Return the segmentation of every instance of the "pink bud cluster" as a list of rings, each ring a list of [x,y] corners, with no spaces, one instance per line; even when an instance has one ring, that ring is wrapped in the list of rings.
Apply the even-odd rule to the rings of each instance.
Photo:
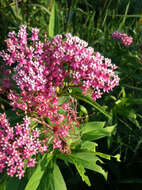
[[[34,167],[36,163],[36,159],[32,157],[40,152],[40,154],[42,149],[43,151],[43,147],[40,142],[39,137],[40,131],[37,129],[32,129],[32,132],[29,126],[30,124],[30,119],[27,117],[24,118],[24,122],[22,124],[18,124],[14,127],[10,127],[10,124],[6,118],[6,114],[0,114],[0,171],[1,173],[5,167],[7,170],[7,174],[11,176],[12,176],[16,175],[20,180],[24,175],[25,166],[30,167]],[[47,147],[44,147],[44,150],[47,151]]]
[[[88,47],[88,43],[82,40],[78,37],[70,34],[65,34],[65,36],[60,35],[56,35],[51,41],[47,41],[43,43],[39,41],[38,34],[39,30],[33,28],[31,36],[29,36],[26,30],[26,26],[22,25],[17,35],[15,32],[10,32],[6,41],[7,45],[7,52],[3,51],[0,54],[5,62],[9,66],[13,65],[15,73],[13,75],[13,79],[21,90],[32,91],[38,91],[45,92],[50,96],[55,92],[57,88],[61,88],[72,87],[76,86],[82,89],[84,93],[91,92],[93,100],[96,100],[102,96],[103,92],[107,92],[117,86],[119,82],[119,77],[113,72],[117,67],[111,64],[111,60],[102,56],[99,52],[95,53],[93,47]]]
[[[127,35],[128,34],[122,33],[119,31],[115,31],[110,35],[116,40],[121,41],[124,46],[130,46],[133,41],[133,38],[132,37]]]

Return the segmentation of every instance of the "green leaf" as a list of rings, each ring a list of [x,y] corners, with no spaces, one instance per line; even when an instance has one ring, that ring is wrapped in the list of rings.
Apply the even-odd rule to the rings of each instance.
[[[73,161],[76,168],[83,181],[89,186],[91,186],[90,180],[89,180],[88,176],[85,175],[85,171],[86,172],[84,167],[79,163],[75,160]]]
[[[6,186],[4,182],[3,184],[0,184],[0,190],[6,190]]]
[[[41,160],[33,174],[29,180],[29,181],[26,186],[25,189],[26,190],[36,190],[38,187],[42,178],[42,176],[43,176],[47,166],[53,157],[53,155],[51,154],[44,154]]]
[[[88,141],[84,141],[82,142],[81,143],[81,148],[82,150],[86,150],[90,152],[95,152],[96,150],[96,146],[98,146],[98,144],[94,142]]]
[[[55,188],[53,189],[58,190],[66,190],[66,188],[67,190],[66,185],[64,181],[63,177],[57,164],[54,162],[53,177],[54,186]]]
[[[58,158],[63,160],[67,163],[72,163],[73,165],[75,161],[79,164],[83,166],[84,168],[92,170],[99,173],[103,175],[106,180],[107,178],[107,172],[103,170],[101,166],[97,164],[99,163],[97,162],[103,163],[103,162],[96,154],[96,152],[90,152],[86,150],[81,150],[83,151],[73,152],[72,154],[68,155],[62,154],[60,153],[56,155],[57,157]],[[103,155],[106,159],[110,157],[107,157],[108,155],[107,156]]]
[[[9,178],[6,173],[5,174],[4,172],[0,174],[0,190],[6,190],[6,186],[7,184],[6,183],[8,182],[8,178]]]
[[[118,154],[112,157],[116,158],[116,159],[119,163],[121,161],[120,158],[120,154]]]
[[[103,170],[101,166],[96,163],[97,161],[101,163],[103,163],[101,159],[97,157],[95,153],[87,151],[83,151],[85,150],[76,152],[75,152],[69,155],[58,154],[57,157],[60,159],[65,160],[63,161],[68,162],[74,164],[74,160],[75,160],[85,168],[88,169],[92,170],[99,173],[103,175],[106,180],[107,178],[107,172]]]
[[[56,8],[56,4],[55,0],[53,0],[52,9],[51,8],[51,13],[49,21],[49,37],[51,37],[51,38],[57,34],[58,32],[58,18]]]
[[[90,122],[86,123],[81,126],[81,134],[87,133],[93,131],[104,127],[105,123],[106,122],[99,122],[93,121],[95,122]]]
[[[97,130],[93,130],[89,132],[83,134],[82,136],[82,140],[96,140],[107,136],[111,136],[111,134],[114,130],[115,129],[115,125],[113,126],[106,127],[104,128],[98,128]]]
[[[99,156],[108,160],[112,159],[111,158],[111,156],[110,155],[99,152],[95,152],[95,154]]]
[[[58,166],[55,162],[56,161],[51,161],[47,168],[46,173],[45,173],[39,186],[38,190],[67,190],[66,185],[64,181],[63,177]]]
[[[72,159],[74,159],[78,161],[83,167],[94,171],[99,173],[103,175],[106,180],[107,178],[107,172],[104,171],[101,166],[96,163],[98,160],[100,163],[104,163],[94,154],[96,153],[81,151],[83,152],[72,153],[71,155]]]

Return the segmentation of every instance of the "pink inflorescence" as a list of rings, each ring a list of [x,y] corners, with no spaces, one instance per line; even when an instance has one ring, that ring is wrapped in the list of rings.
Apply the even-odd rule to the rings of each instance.
[[[69,151],[68,146],[68,142],[67,142],[70,137],[70,134],[69,136],[71,129],[73,132],[74,128],[74,127],[79,126],[77,119],[77,115],[75,109],[71,108],[71,104],[72,100],[71,98],[67,103],[62,105],[61,107],[59,104],[59,99],[57,96],[51,97],[46,96],[45,94],[37,93],[37,95],[34,95],[30,93],[28,93],[24,91],[19,94],[15,94],[17,93],[11,91],[8,96],[8,97],[11,101],[11,105],[14,109],[18,108],[18,109],[22,110],[31,115],[32,118],[44,126],[41,130],[44,134],[46,138],[47,139],[44,139],[45,144],[48,146],[47,142],[51,137],[52,136],[53,149],[61,149],[59,150],[63,152],[67,152]],[[40,120],[41,117],[45,117],[49,119],[50,121],[50,125],[45,122]],[[62,107],[63,113],[60,114],[60,110]],[[34,117],[36,112],[36,120]]]
[[[24,175],[25,164],[28,167],[34,167],[36,163],[36,159],[31,157],[33,156],[40,152],[40,154],[43,147],[39,139],[40,130],[36,129],[32,129],[32,132],[29,126],[30,124],[30,119],[27,117],[24,118],[24,122],[22,124],[18,124],[14,127],[10,127],[10,124],[6,118],[6,114],[0,114],[0,171],[1,173],[5,167],[7,170],[7,174],[13,177],[16,173],[16,175],[20,180]],[[45,151],[45,146],[44,149]]]
[[[133,41],[133,38],[132,37],[127,35],[128,34],[122,33],[119,31],[114,31],[111,35],[114,39],[122,42],[124,46],[130,46]]]
[[[117,86],[119,82],[119,77],[113,72],[117,67],[111,64],[111,60],[102,56],[99,52],[94,53],[94,49],[92,47],[88,47],[88,43],[76,36],[72,36],[71,34],[65,34],[65,36],[59,35],[54,36],[51,41],[47,41],[43,43],[39,41],[38,35],[39,29],[32,29],[32,36],[28,35],[26,30],[26,26],[22,25],[17,35],[15,32],[10,32],[6,41],[8,53],[3,51],[0,54],[5,62],[9,66],[13,65],[15,72],[12,77],[16,82],[16,83],[21,90],[32,91],[37,91],[46,92],[50,97],[55,92],[57,88],[72,87],[76,86],[82,89],[85,94],[89,91],[92,95],[92,98],[95,100],[102,96],[103,92],[107,92]]]
[[[114,71],[116,68],[116,66],[111,64],[111,59],[105,58],[98,52],[94,54],[94,49],[88,46],[87,42],[83,41],[78,37],[70,34],[66,34],[64,39],[62,35],[58,35],[53,38],[52,42],[47,42],[45,45],[44,57],[45,57],[49,74],[47,77],[48,79],[48,85],[55,86],[63,87],[63,81],[69,81],[69,86],[71,87],[76,86],[82,89],[83,93],[87,93],[88,90],[91,90],[92,98],[95,100],[101,97],[103,93],[113,89],[117,84],[118,86],[119,79],[117,75],[115,75]]]
[[[12,91],[8,94],[8,99],[11,100],[11,103],[10,103],[14,110],[17,108],[26,112],[27,113],[31,114],[35,113],[39,116],[44,116],[48,118],[52,119],[52,116],[57,113],[58,109],[59,109],[58,102],[58,98],[57,96],[51,97],[50,98],[47,94],[39,92],[33,94],[32,92],[22,91],[21,93],[17,94],[16,92]]]

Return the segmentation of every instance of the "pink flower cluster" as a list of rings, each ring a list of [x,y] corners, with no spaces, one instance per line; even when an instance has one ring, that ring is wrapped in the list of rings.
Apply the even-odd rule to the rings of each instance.
[[[58,109],[59,109],[58,102],[58,98],[57,96],[51,97],[50,98],[47,94],[39,92],[34,93],[32,92],[28,92],[23,90],[20,94],[19,92],[19,94],[13,91],[11,91],[8,95],[8,99],[11,100],[11,103],[10,103],[14,110],[17,108],[21,110],[25,111],[25,113],[29,113],[32,117],[33,115],[33,113],[35,113],[39,116],[44,116],[50,119],[52,119],[52,116],[57,113]]]
[[[40,131],[37,129],[32,129],[32,132],[29,126],[30,124],[30,119],[27,117],[24,118],[24,122],[22,124],[18,124],[14,127],[10,127],[10,124],[6,118],[6,114],[0,114],[0,171],[1,173],[5,167],[7,170],[7,174],[11,176],[12,176],[16,175],[20,180],[24,175],[25,166],[30,167],[34,167],[36,163],[36,159],[32,157],[38,153],[40,152],[41,154],[41,150],[47,151],[47,147],[43,147],[40,142],[39,137]]]
[[[48,41],[45,45],[44,57],[46,61],[49,74],[47,77],[48,79],[48,86],[63,87],[63,81],[67,81],[67,86],[71,87],[76,86],[82,89],[84,94],[91,90],[92,98],[95,100],[101,97],[103,93],[113,89],[119,83],[119,79],[117,75],[115,75],[114,71],[117,67],[111,64],[111,59],[105,58],[98,52],[94,54],[94,49],[88,46],[87,42],[83,41],[79,37],[69,34],[65,34],[65,38],[61,35],[55,36],[52,40],[52,42]]]
[[[10,66],[14,64],[15,66],[14,70],[16,73],[12,78],[14,79],[21,90],[26,89],[30,91],[36,91],[43,90],[45,89],[46,81],[46,74],[44,73],[45,69],[42,58],[43,48],[43,44],[39,41],[35,41],[38,40],[38,30],[36,29],[32,29],[32,36],[29,40],[33,40],[33,44],[28,46],[26,27],[22,25],[17,35],[16,34],[15,32],[10,32],[8,36],[9,37],[6,41],[8,53],[3,52],[2,50],[1,54],[6,64]]]
[[[31,118],[25,117],[24,122],[13,127],[11,127],[7,119],[5,114],[0,114],[0,172],[4,172],[3,171],[5,167],[7,170],[7,174],[11,176],[15,175],[21,179],[24,175],[25,170],[25,166],[30,167],[34,167],[36,163],[36,159],[34,157],[39,153],[48,152],[48,146],[50,150],[58,149],[62,152],[66,153],[70,153],[70,145],[69,140],[72,139],[70,132],[74,132],[75,127],[79,126],[77,118],[76,112],[71,106],[73,99],[71,99],[66,103],[60,106],[59,106],[57,97],[47,101],[44,105],[40,105],[41,100],[39,96],[35,97],[40,100],[35,103],[35,108],[32,103],[32,108],[30,107],[27,114],[31,114]],[[12,97],[14,104],[15,102],[14,108],[18,108],[27,111],[27,107],[25,106],[17,105],[19,101],[17,94],[11,94],[11,99]],[[39,131],[36,127],[32,128],[30,126],[30,120],[34,121],[38,124],[42,124],[42,128],[41,126]],[[50,121],[50,123],[44,121],[43,116],[46,116]],[[37,108],[41,106],[45,109],[40,112]],[[38,115],[36,117],[35,115],[36,110]],[[23,97],[21,92],[19,97]],[[62,109],[63,113],[58,112]],[[25,100],[26,104],[29,100]]]
[[[124,46],[130,46],[133,41],[133,38],[132,37],[127,35],[128,34],[122,33],[119,31],[115,31],[110,35],[116,40],[121,41]]]
[[[24,91],[19,94],[17,94],[14,92],[9,93],[8,97],[11,101],[11,107],[12,105],[15,110],[17,108],[22,110],[29,114],[33,119],[44,126],[44,127],[45,128],[41,129],[42,133],[47,137],[44,140],[45,144],[47,144],[48,140],[52,137],[53,149],[57,148],[64,152],[68,152],[68,142],[67,142],[70,135],[70,130],[73,130],[73,128],[79,125],[77,119],[76,111],[72,108],[71,107],[72,98],[67,103],[60,106],[58,102],[59,102],[59,98],[57,96],[51,97],[46,96],[46,94],[42,93],[38,93],[34,95],[30,92],[28,92]],[[43,120],[40,119],[44,117],[45,117],[49,119],[50,120],[50,124],[49,124]],[[60,114],[60,110],[62,108],[63,112],[64,113]]]
[[[94,49],[88,46],[87,42],[83,41],[79,37],[69,34],[65,34],[65,36],[60,35],[56,35],[51,41],[47,41],[43,43],[39,41],[38,36],[39,29],[32,29],[32,33],[30,37],[26,30],[26,26],[22,25],[17,35],[15,32],[10,32],[6,41],[7,47],[8,52],[2,51],[0,54],[5,62],[9,66],[13,65],[15,73],[13,75],[13,79],[21,90],[32,91],[37,91],[46,92],[50,97],[55,92],[57,88],[64,88],[77,86],[83,90],[83,93],[91,92],[93,100],[96,100],[102,96],[103,92],[107,92],[117,86],[119,82],[119,77],[113,72],[117,67],[111,64],[111,59],[105,58],[98,52],[94,54]]]

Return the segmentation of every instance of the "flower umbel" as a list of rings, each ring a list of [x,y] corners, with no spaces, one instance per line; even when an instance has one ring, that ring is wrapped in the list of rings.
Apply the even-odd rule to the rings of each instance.
[[[37,91],[44,92],[49,96],[53,95],[57,88],[63,89],[68,87],[72,87],[76,86],[82,89],[85,94],[89,91],[92,95],[92,98],[95,100],[101,97],[103,93],[113,89],[119,82],[119,77],[113,72],[117,67],[111,64],[111,60],[102,56],[99,52],[94,53],[94,49],[88,46],[88,43],[76,36],[73,36],[69,33],[64,36],[58,35],[52,38],[52,41],[47,41],[43,43],[39,41],[38,34],[39,30],[32,28],[32,37],[29,36],[26,30],[26,26],[21,26],[18,34],[11,32],[8,36],[10,37],[6,40],[7,46],[7,52],[2,51],[0,54],[3,58],[7,65],[12,66],[13,64],[15,73],[12,75],[12,79],[16,81],[16,83],[20,89],[33,92]],[[120,38],[124,44],[129,45],[130,41],[127,36],[122,34],[118,32],[116,32],[111,35],[116,39]]]
[[[0,114],[0,172],[2,172],[4,168],[7,168],[7,174],[13,177],[15,173],[20,180],[24,175],[24,168],[26,164],[28,168],[29,167],[34,167],[36,163],[36,159],[32,157],[38,153],[41,153],[42,145],[40,139],[39,141],[39,137],[40,131],[37,129],[32,129],[32,132],[29,126],[30,124],[30,118],[26,117],[24,118],[24,122],[13,127],[10,126],[10,124],[6,118],[6,114]]]

